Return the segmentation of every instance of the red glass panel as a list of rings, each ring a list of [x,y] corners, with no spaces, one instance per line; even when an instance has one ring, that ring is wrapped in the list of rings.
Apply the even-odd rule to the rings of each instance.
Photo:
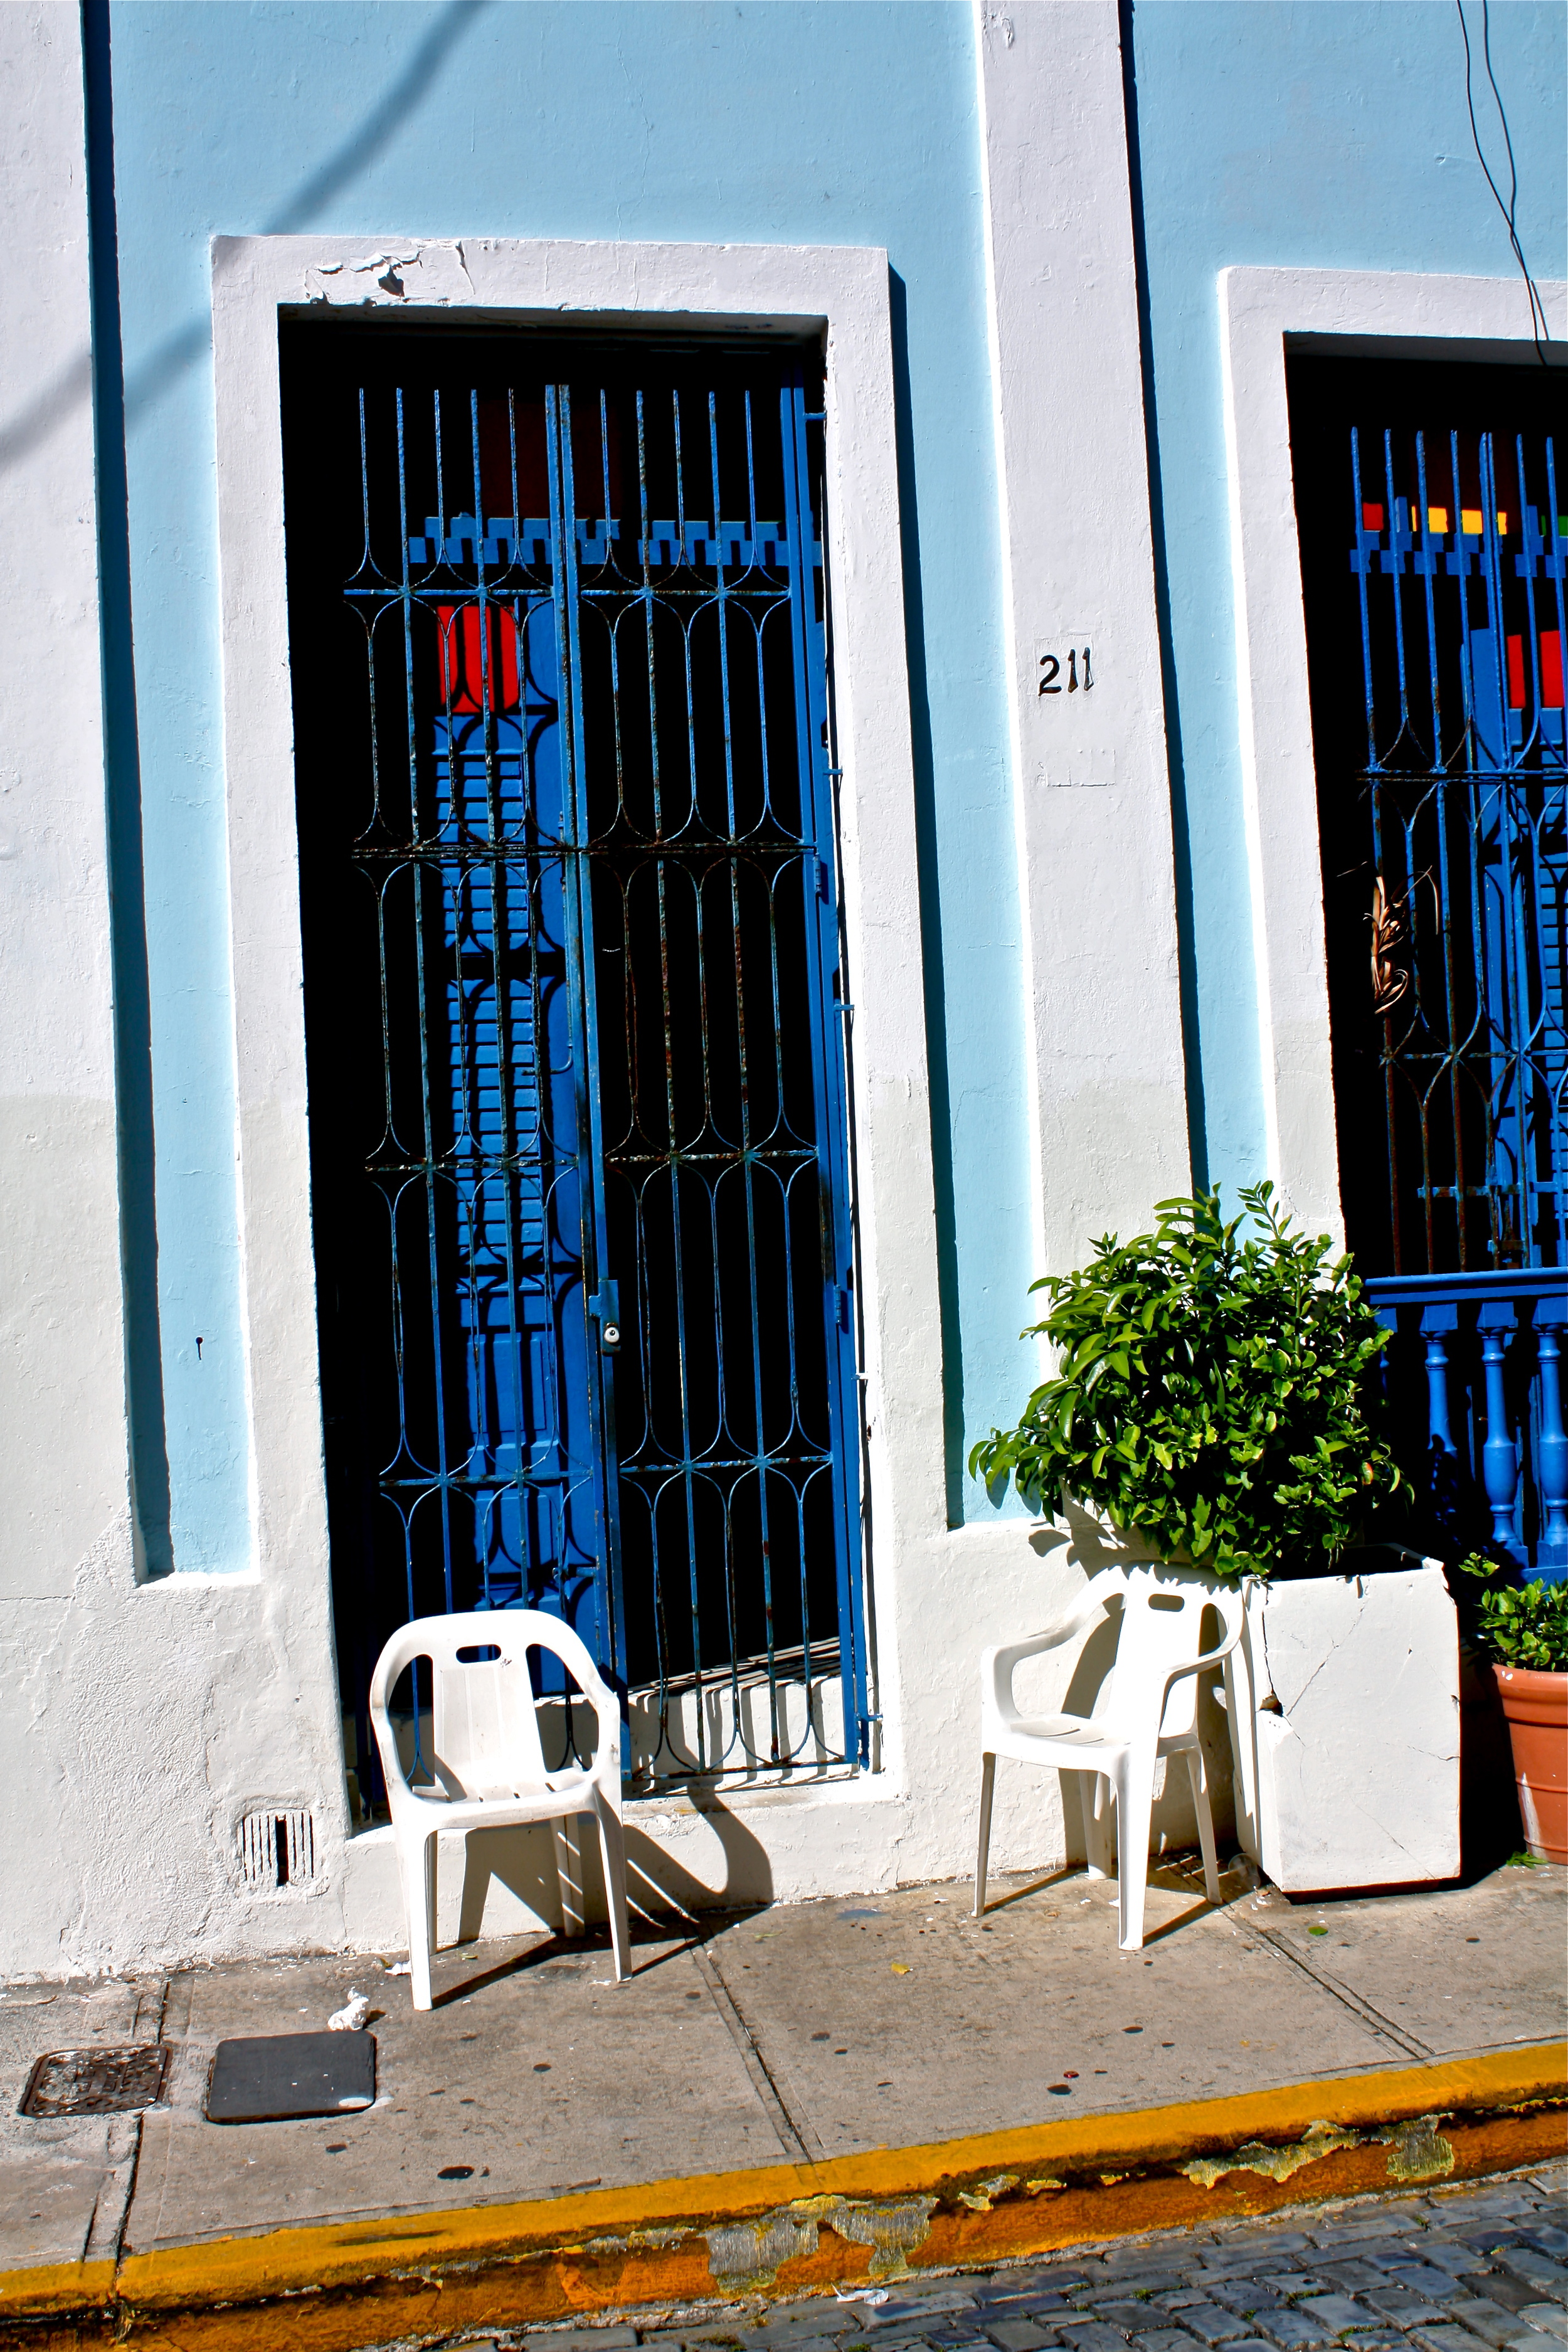
[[[442,696],[445,706],[454,714],[478,713],[487,701],[490,711],[500,714],[517,710],[520,705],[518,632],[515,618],[508,608],[489,607],[489,642],[487,667],[479,605],[438,605]]]

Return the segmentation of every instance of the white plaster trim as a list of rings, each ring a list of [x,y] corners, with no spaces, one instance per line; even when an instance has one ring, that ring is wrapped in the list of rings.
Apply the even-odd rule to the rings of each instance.
[[[1288,341],[1321,336],[1376,356],[1519,359],[1532,352],[1521,279],[1237,267],[1219,273],[1219,290],[1241,749],[1268,1170],[1291,1210],[1311,1229],[1342,1234],[1331,1076],[1328,996],[1305,628],[1289,447],[1285,366]],[[1541,288],[1554,341],[1568,334],[1568,284],[1549,282]]]
[[[127,1503],[126,1396],[119,1220],[114,1054],[82,51],[79,11],[65,0],[20,0],[0,11],[0,117],[7,125],[0,182],[0,239],[15,278],[0,342],[0,433],[9,559],[0,593],[0,1418],[8,1458],[0,1513],[0,1597],[66,1591],[79,1556]],[[5,1716],[14,1738],[50,1740],[49,1729],[26,1703]]]
[[[1107,1227],[1144,1228],[1154,1202],[1190,1182],[1170,794],[1149,499],[1130,181],[1117,0],[975,0],[978,96],[984,152],[985,220],[1027,1008],[1037,1271],[1065,1271]],[[1093,692],[1039,696],[1038,644],[1092,631],[1097,674]]]
[[[900,1768],[897,1561],[912,1538],[930,1539],[944,1529],[939,1320],[887,258],[877,249],[514,241],[255,236],[213,240],[214,354],[242,1257],[250,1394],[255,1556],[262,1573],[326,1590],[328,1554],[309,1200],[305,1068],[285,569],[278,336],[279,310],[321,302],[426,317],[574,322],[823,331],[826,339],[828,546],[842,793],[842,856],[854,1002],[859,1265],[865,1331],[870,1507],[878,1549],[866,1572],[883,1630],[879,1656],[887,1764]]]

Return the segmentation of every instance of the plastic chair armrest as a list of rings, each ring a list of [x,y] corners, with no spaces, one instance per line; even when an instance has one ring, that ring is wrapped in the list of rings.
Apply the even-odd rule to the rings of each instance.
[[[574,1662],[574,1670],[583,1695],[595,1716],[598,1731],[597,1747],[586,1777],[600,1783],[619,1811],[621,1793],[620,1755],[622,1725],[619,1703],[614,1692],[595,1675],[586,1681],[581,1665]]]
[[[1017,1642],[992,1646],[982,1653],[981,1670],[983,1697],[1004,1722],[1010,1725],[1018,1718],[1012,1696],[1012,1677],[1019,1663],[1064,1643],[1101,1612],[1105,1596],[1089,1589],[1065,1615],[1039,1633]]]
[[[1239,1622],[1221,1644],[1212,1650],[1203,1653],[1195,1659],[1174,1668],[1164,1678],[1164,1691],[1167,1697],[1175,1681],[1202,1673],[1218,1664],[1235,1649],[1240,1639],[1242,1627]]]
[[[373,1685],[369,1697],[369,1708],[390,1801],[395,1780],[400,1796],[413,1798],[416,1793],[402,1763],[384,1694]]]

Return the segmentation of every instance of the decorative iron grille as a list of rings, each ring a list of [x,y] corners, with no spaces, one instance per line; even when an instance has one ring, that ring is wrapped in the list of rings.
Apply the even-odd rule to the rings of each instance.
[[[1568,1465],[1560,1373],[1568,1307],[1564,1227],[1568,1097],[1568,818],[1563,670],[1568,488],[1559,476],[1560,378],[1555,370],[1384,365],[1300,356],[1289,362],[1292,435],[1312,689],[1342,1190],[1347,1237],[1391,1339],[1383,1363],[1391,1428],[1416,1501],[1412,1537],[1449,1559],[1483,1546],[1551,1579],[1568,1573]]]
[[[345,337],[304,328],[291,343],[289,513],[316,1218],[337,1611],[362,1772],[375,1765],[363,1718],[369,1665],[391,1625],[430,1611],[527,1605],[561,1613],[627,1698],[633,1781],[866,1760],[844,1015],[815,409],[804,354],[546,352],[526,341]],[[407,1705],[416,1752],[423,1716],[416,1685]]]
[[[1563,670],[1568,498],[1552,431],[1414,424],[1407,401],[1400,422],[1342,424],[1330,523],[1307,518],[1307,499],[1323,504],[1323,470],[1297,484],[1304,536],[1338,539],[1340,619],[1324,613],[1329,580],[1306,563],[1346,1224],[1365,1272],[1403,1275],[1563,1265],[1568,1069],[1563,982],[1568,956],[1568,834]]]
[[[1366,453],[1352,427],[1350,457],[1358,521],[1351,558],[1359,591],[1367,731],[1366,792],[1374,868],[1369,918],[1371,1014],[1379,1024],[1394,1271],[1439,1267],[1450,1252],[1459,1265],[1562,1264],[1567,1037],[1564,1023],[1564,894],[1563,591],[1568,517],[1560,517],[1553,440],[1527,452],[1522,434],[1502,447],[1486,432],[1462,453],[1458,432],[1428,455],[1426,435],[1414,435],[1414,495],[1402,494],[1393,432]]]

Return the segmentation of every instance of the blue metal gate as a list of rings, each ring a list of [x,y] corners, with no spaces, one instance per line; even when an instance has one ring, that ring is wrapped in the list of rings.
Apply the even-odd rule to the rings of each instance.
[[[1568,1572],[1568,1445],[1563,1421],[1562,1360],[1568,1306],[1568,774],[1562,658],[1568,637],[1568,488],[1560,481],[1551,380],[1473,370],[1361,370],[1355,362],[1296,362],[1291,414],[1311,669],[1342,1182],[1348,1238],[1391,1337],[1384,1370],[1405,1464],[1421,1504],[1420,1538],[1451,1556],[1488,1544],[1549,1577]]]
[[[1561,517],[1554,441],[1450,434],[1430,449],[1422,431],[1398,450],[1391,429],[1371,448],[1353,427],[1349,444],[1367,749],[1362,780],[1371,827],[1370,994],[1382,1079],[1394,1272],[1564,1264],[1564,1210],[1568,1205],[1568,1030],[1564,1021],[1565,898],[1568,895],[1563,664],[1566,518]]]
[[[334,341],[299,332],[289,500],[296,691],[332,643],[333,719],[310,701],[299,752],[318,1263],[355,1261],[322,1331],[339,1638],[361,1759],[366,1672],[390,1624],[433,1609],[545,1607],[574,1623],[628,1705],[633,1786],[713,1773],[864,1763],[867,1734],[843,995],[816,440],[821,420],[798,357],[562,352],[522,365],[495,346]],[[326,575],[350,522],[358,560]],[[319,794],[343,814],[321,837]]]

